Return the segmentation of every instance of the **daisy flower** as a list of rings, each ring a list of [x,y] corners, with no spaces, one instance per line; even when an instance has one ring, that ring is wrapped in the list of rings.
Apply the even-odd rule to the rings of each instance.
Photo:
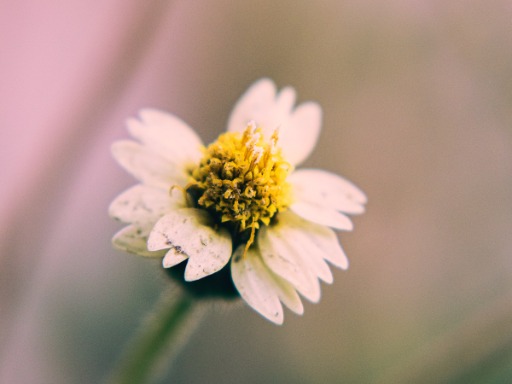
[[[160,111],[147,109],[141,111],[139,119],[129,119],[127,125],[130,133],[136,140],[117,141],[112,148],[113,155],[120,165],[140,182],[121,194],[109,205],[110,216],[128,224],[114,236],[113,243],[117,248],[143,256],[163,258],[163,268],[184,268],[184,285],[217,275],[243,298],[245,302],[267,319],[277,324],[283,323],[283,304],[298,315],[303,313],[302,296],[312,302],[318,302],[321,296],[320,280],[331,284],[333,277],[328,263],[343,269],[348,268],[348,260],[333,229],[349,231],[354,227],[347,214],[361,214],[367,200],[364,193],[350,182],[340,176],[318,169],[296,169],[314,149],[321,127],[321,107],[315,102],[306,102],[295,107],[295,90],[289,86],[278,92],[272,80],[262,79],[251,86],[235,105],[228,122],[227,131],[211,144],[205,147],[195,132],[177,117]]]

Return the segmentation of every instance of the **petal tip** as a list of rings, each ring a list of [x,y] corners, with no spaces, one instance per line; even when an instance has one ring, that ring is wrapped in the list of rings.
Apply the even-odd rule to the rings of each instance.
[[[149,234],[147,242],[147,247],[149,251],[156,251],[164,249],[169,248],[172,246],[162,232],[153,230]]]

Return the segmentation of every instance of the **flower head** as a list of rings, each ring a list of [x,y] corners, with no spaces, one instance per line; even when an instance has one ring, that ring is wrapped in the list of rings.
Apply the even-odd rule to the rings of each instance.
[[[295,92],[290,86],[277,93],[274,83],[266,78],[253,84],[236,104],[228,123],[228,130],[206,148],[193,130],[175,116],[154,110],[141,110],[139,119],[129,119],[128,124],[129,133],[137,140],[117,141],[112,148],[116,161],[141,182],[116,197],[109,209],[111,216],[129,225],[114,236],[113,243],[117,248],[143,256],[163,257],[164,268],[184,266],[184,285],[190,285],[195,281],[203,281],[202,290],[214,291],[213,277],[234,289],[252,308],[271,321],[279,324],[283,322],[282,303],[298,315],[304,312],[299,294],[313,302],[320,300],[320,280],[331,284],[333,278],[327,262],[343,269],[348,268],[348,261],[333,230],[352,230],[353,226],[347,215],[363,213],[366,197],[362,191],[343,178],[328,172],[314,169],[295,169],[313,150],[320,132],[321,110],[318,104],[309,101],[294,108]]]

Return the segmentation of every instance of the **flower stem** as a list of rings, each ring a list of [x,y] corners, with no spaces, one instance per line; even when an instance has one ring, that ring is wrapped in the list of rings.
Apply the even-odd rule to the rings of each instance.
[[[142,323],[134,338],[129,345],[110,378],[107,382],[111,384],[140,384],[150,382],[162,374],[163,367],[169,367],[183,345],[198,324],[205,307],[198,304],[196,300],[177,287],[173,287],[172,292],[165,292],[157,303],[154,311],[147,320]]]

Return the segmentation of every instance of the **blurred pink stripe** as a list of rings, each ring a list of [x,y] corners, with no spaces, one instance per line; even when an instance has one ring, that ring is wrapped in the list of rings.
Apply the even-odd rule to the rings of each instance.
[[[59,212],[70,182],[88,149],[88,145],[98,135],[101,124],[119,100],[125,87],[142,62],[170,8],[171,2],[157,0],[146,2],[112,0],[92,3],[76,0],[69,2],[14,2],[0,6],[0,72],[2,76],[0,88],[0,173],[3,180],[0,199],[0,321],[4,322],[10,308],[19,298],[19,294],[40,262],[40,252]],[[1,342],[5,330],[2,325]]]

